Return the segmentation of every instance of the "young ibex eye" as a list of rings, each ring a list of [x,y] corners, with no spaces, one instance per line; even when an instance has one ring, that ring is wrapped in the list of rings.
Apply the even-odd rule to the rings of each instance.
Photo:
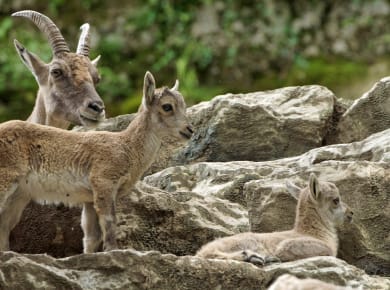
[[[174,110],[173,109],[172,105],[170,104],[166,104],[162,105],[163,110],[167,112]]]
[[[63,74],[62,70],[57,68],[58,69],[52,69],[51,72],[52,76],[55,78],[61,77]]]
[[[335,198],[334,200],[333,198],[333,202],[336,206],[337,205],[340,203],[340,199],[339,198]]]

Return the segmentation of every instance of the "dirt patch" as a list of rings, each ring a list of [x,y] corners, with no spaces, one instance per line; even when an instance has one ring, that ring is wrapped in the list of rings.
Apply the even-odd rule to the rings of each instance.
[[[10,237],[10,250],[20,253],[28,253],[32,254],[45,253],[57,258],[69,256],[82,253],[82,240],[83,234],[80,226],[81,208],[69,208],[62,205],[57,206],[51,205],[42,205],[31,202],[26,208],[19,223],[12,231]]]

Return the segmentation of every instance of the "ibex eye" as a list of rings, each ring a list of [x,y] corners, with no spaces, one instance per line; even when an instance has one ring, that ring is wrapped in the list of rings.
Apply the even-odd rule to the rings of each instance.
[[[162,105],[163,110],[167,112],[174,110],[173,109],[172,105],[170,104],[166,104]]]
[[[63,73],[61,69],[54,69],[50,71],[52,72],[51,73],[53,77],[57,78],[61,76],[62,76]]]
[[[340,201],[340,199],[339,198],[335,198],[334,200],[333,198],[333,203],[336,205],[338,205]]]

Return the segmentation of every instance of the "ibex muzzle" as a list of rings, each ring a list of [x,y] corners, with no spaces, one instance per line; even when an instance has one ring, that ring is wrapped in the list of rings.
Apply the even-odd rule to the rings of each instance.
[[[52,49],[53,54],[53,58],[51,62],[47,64],[42,61],[38,56],[30,52],[21,44],[16,40],[14,41],[16,49],[22,61],[33,74],[38,82],[39,88],[37,99],[33,112],[28,119],[28,121],[57,127],[66,128],[71,124],[80,125],[94,125],[105,118],[105,111],[103,102],[95,88],[100,79],[96,66],[100,57],[92,61],[89,58],[90,41],[89,24],[85,24],[81,27],[82,31],[79,41],[76,53],[71,52],[60,31],[54,23],[46,16],[37,12],[29,10],[13,13],[12,16],[24,17],[30,19],[47,37]]]

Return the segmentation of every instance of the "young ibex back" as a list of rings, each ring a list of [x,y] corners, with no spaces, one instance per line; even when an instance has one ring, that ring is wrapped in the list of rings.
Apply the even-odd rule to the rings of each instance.
[[[93,252],[97,250],[103,238],[103,250],[116,249],[115,230],[116,226],[115,205],[117,194],[130,189],[153,162],[164,136],[169,136],[182,140],[188,140],[193,133],[186,116],[184,99],[178,90],[178,81],[172,89],[165,88],[155,89],[154,77],[148,71],[144,78],[143,100],[136,117],[123,132],[76,132],[20,121],[10,121],[0,125],[0,250],[7,250],[9,246],[8,238],[11,229],[18,223],[21,213],[30,200],[53,202],[62,202],[66,204],[83,204],[82,221],[84,252]]]
[[[15,47],[21,59],[34,76],[39,86],[36,101],[32,113],[28,119],[30,122],[52,126],[67,129],[70,124],[79,125],[94,125],[105,117],[104,105],[95,88],[100,78],[96,67],[100,56],[92,61],[89,58],[90,43],[89,24],[85,24],[81,27],[82,31],[79,41],[76,53],[71,53],[60,31],[54,23],[46,16],[37,12],[29,10],[13,13],[12,16],[26,17],[35,23],[38,27],[48,38],[53,54],[53,58],[50,63],[46,64],[36,55],[30,52],[21,44],[15,39],[14,41]]]
[[[268,262],[281,261],[290,261],[315,256],[336,256],[338,248],[338,240],[336,226],[344,221],[344,217],[352,218],[352,213],[345,204],[341,202],[339,191],[333,183],[328,182],[318,181],[315,175],[311,173],[309,181],[309,186],[302,190],[292,185],[288,186],[289,191],[298,198],[294,229],[287,231],[268,233],[243,233],[215,240],[205,245],[197,252],[197,256],[205,258],[233,259],[258,264],[264,264]]]

